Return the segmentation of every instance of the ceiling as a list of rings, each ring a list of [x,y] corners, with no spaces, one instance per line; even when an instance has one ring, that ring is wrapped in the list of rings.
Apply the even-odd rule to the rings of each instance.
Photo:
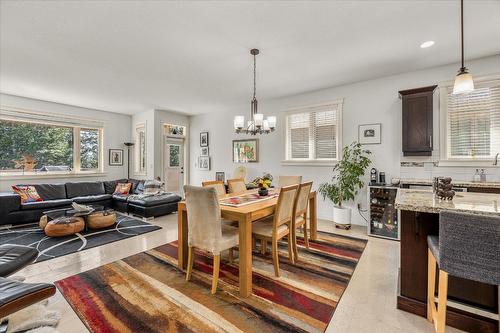
[[[276,98],[362,80],[456,62],[459,58],[459,1],[308,1],[199,2],[145,1],[18,1],[0,0],[0,92],[115,112],[130,114],[154,108],[172,110],[193,114],[220,110],[249,104],[252,92],[252,60],[248,50],[255,47],[262,49],[257,61],[257,96],[259,100]],[[465,1],[466,58],[472,59],[500,53],[500,1]],[[437,43],[427,50],[418,46],[428,39]]]

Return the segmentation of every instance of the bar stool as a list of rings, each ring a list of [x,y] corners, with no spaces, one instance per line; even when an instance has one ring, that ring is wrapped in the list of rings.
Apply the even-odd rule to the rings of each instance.
[[[448,283],[448,275],[473,280],[479,282],[498,286],[500,282],[500,217],[483,215],[457,213],[444,211],[440,213],[439,227],[439,236],[428,236],[428,283],[427,306],[427,319],[434,323],[435,331],[441,333],[445,332],[446,316],[446,306]],[[434,302],[435,288],[436,262],[439,270],[438,305],[437,310]]]

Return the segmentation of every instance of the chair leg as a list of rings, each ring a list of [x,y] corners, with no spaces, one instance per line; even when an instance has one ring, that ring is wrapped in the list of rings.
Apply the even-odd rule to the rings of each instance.
[[[427,318],[429,322],[433,322],[433,310],[435,306],[434,298],[435,292],[435,287],[436,265],[436,260],[433,255],[429,248],[428,251],[428,281],[427,292],[428,290],[427,297]]]
[[[280,276],[279,267],[279,260],[277,246],[277,241],[274,237],[272,240],[272,255],[274,268],[275,272],[275,276],[278,277]]]
[[[289,233],[287,238],[288,244],[288,249],[289,259],[291,263],[295,263],[295,259],[293,251],[293,242],[291,233]]]
[[[446,302],[447,298],[448,280],[448,273],[439,269],[439,281],[438,302],[437,317],[435,320],[435,327],[437,333],[445,333],[446,317]]]
[[[229,263],[232,264],[234,259],[233,254],[233,248],[231,248],[227,251],[229,251],[229,255],[228,260],[229,258]]]
[[[194,251],[193,247],[189,247],[188,250],[188,259],[187,266],[186,281],[189,281],[191,276],[192,272],[194,257]]]
[[[305,244],[306,248],[309,249],[309,244],[308,235],[307,226],[308,225],[304,224],[304,228],[303,232]]]
[[[296,263],[298,260],[298,255],[297,242],[297,238],[296,233],[297,235],[296,228],[293,232],[292,240],[293,244],[294,260]]]
[[[216,255],[214,255],[213,262],[213,272],[212,283],[211,294],[215,294],[217,289],[219,275],[220,261],[220,254]]]
[[[266,240],[262,238],[261,241],[261,254],[264,255],[266,254],[267,242]]]

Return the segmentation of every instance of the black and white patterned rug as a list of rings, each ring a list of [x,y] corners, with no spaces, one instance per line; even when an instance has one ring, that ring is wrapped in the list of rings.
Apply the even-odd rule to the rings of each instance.
[[[74,235],[61,237],[49,237],[45,235],[44,231],[39,228],[38,224],[33,224],[16,227],[12,227],[0,230],[0,245],[8,244],[21,245],[27,246],[38,249],[39,255],[35,262],[39,262],[47,260],[99,246],[153,231],[161,229],[161,227],[153,225],[136,218],[122,214],[117,213],[117,223],[109,228],[97,229],[90,229]]]

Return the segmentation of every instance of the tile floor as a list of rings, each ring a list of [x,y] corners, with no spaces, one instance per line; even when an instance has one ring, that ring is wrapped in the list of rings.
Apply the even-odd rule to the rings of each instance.
[[[423,318],[396,309],[397,277],[399,257],[399,243],[394,241],[379,239],[370,237],[364,253],[350,283],[343,296],[326,332],[346,333],[351,332],[361,333],[366,332],[372,333],[411,332],[433,332],[432,325]],[[177,239],[177,214],[172,214],[154,220],[150,223],[160,225],[163,229],[110,244],[50,260],[29,266],[15,275],[26,277],[26,282],[52,282],[114,261]],[[58,326],[59,333],[70,333],[89,332],[59,292],[54,296],[49,303],[49,308],[58,309],[62,312],[62,318]],[[319,221],[319,230],[335,232],[367,239],[365,227],[354,227],[349,231],[343,231],[334,228],[331,222],[325,221]],[[447,326],[447,333],[462,332]]]

